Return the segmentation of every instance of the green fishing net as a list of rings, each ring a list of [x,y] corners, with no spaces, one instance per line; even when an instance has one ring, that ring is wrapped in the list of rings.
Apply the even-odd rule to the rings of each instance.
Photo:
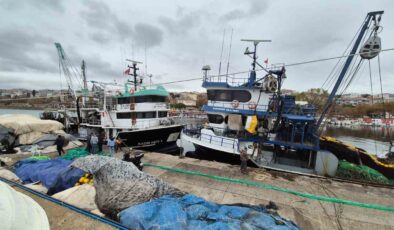
[[[48,156],[32,156],[27,159],[38,160],[48,160],[52,159]]]
[[[368,181],[370,182],[386,184],[390,184],[390,182],[384,175],[377,171],[367,166],[365,166],[357,165],[343,160],[339,162],[339,163],[336,176],[339,177],[349,179]]]
[[[86,156],[90,154],[85,148],[75,148],[77,149],[72,149],[67,151],[67,152],[64,156],[60,157],[67,160],[73,160],[77,158]],[[103,151],[101,152],[99,152],[95,155],[107,156],[111,156],[111,154]]]

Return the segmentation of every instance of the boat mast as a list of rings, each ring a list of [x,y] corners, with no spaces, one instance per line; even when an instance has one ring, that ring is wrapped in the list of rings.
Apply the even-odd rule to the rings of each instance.
[[[250,52],[248,46],[246,49],[244,53],[244,54],[249,56],[252,55],[253,62],[252,63],[252,70],[250,74],[248,85],[250,88],[256,80],[256,73],[255,68],[256,70],[256,64],[260,66],[258,62],[257,64],[257,45],[261,42],[271,42],[271,40],[265,40],[247,39],[241,39],[241,41],[248,42],[253,42],[254,47],[254,51],[252,52]]]
[[[81,70],[83,79],[83,88],[86,92],[87,88],[87,84],[86,71],[86,64],[84,60],[82,60]]]
[[[128,65],[128,69],[129,68],[133,70],[133,73],[131,74],[134,78],[134,89],[136,92],[137,88],[137,70],[139,70],[139,68],[137,68],[137,64],[142,64],[142,62],[135,61],[133,60],[127,59],[125,60],[132,63],[132,66]]]

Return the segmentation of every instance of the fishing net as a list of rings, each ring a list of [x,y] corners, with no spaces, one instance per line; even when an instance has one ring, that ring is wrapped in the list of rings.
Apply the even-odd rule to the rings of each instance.
[[[339,163],[336,176],[343,178],[350,179],[360,180],[373,182],[377,183],[390,184],[390,182],[384,175],[377,171],[367,166],[363,165],[356,165],[343,160],[339,162]]]
[[[90,155],[90,153],[84,148],[75,148],[77,149],[72,149],[67,151],[67,152],[64,156],[60,157],[67,160],[73,160],[80,157],[84,157]],[[111,154],[103,151],[101,152],[99,152],[95,155],[107,156],[111,156]]]
[[[33,157],[29,157],[28,159],[35,160],[48,160],[52,159],[48,156],[31,156]]]

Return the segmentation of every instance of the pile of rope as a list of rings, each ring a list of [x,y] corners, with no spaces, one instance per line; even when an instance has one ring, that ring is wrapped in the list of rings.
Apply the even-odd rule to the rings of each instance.
[[[367,166],[363,165],[357,165],[343,160],[339,162],[339,163],[336,176],[342,178],[356,180],[368,181],[370,182],[386,184],[390,184],[390,180],[384,176],[384,175],[377,171]]]
[[[67,151],[67,152],[64,156],[60,157],[67,160],[73,160],[80,157],[84,157],[91,154],[84,148],[75,148],[77,149],[72,149]],[[110,156],[112,155],[103,151],[102,152],[98,152],[96,155],[106,156]]]

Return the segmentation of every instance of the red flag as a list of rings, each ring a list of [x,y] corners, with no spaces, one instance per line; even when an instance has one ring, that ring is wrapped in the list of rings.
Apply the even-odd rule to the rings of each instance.
[[[267,64],[268,64],[268,57],[265,61],[264,59],[264,63]]]
[[[130,68],[129,68],[125,70],[124,73],[126,75],[130,75]]]

